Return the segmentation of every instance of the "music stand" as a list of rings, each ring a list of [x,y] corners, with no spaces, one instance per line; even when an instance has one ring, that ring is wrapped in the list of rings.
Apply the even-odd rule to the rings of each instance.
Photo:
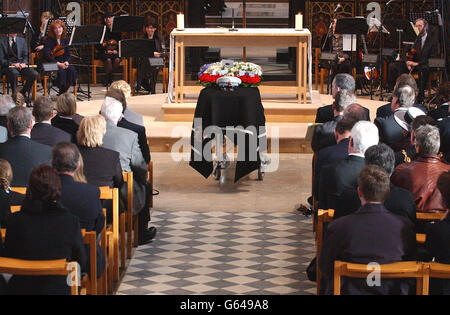
[[[106,26],[96,25],[85,25],[83,26],[75,26],[70,37],[69,46],[76,46],[93,45],[100,44],[103,42],[106,30]],[[79,91],[87,96],[88,100],[90,100],[90,82],[91,80],[90,75],[91,71],[90,70],[92,66],[88,60],[87,62],[82,58],[82,54],[80,52],[80,61],[84,64],[78,66],[86,66],[88,69],[88,89],[87,93],[81,90],[81,85],[78,86]]]
[[[342,34],[342,35],[346,34],[351,35],[351,51],[353,51],[353,35],[367,35],[369,27],[365,18],[361,17],[356,18],[341,18],[337,20],[335,34]]]
[[[144,17],[138,16],[115,16],[112,23],[111,32],[138,32],[142,31],[144,23]]]
[[[129,58],[130,57],[141,57],[146,58],[153,57],[156,50],[156,45],[155,40],[151,39],[129,39],[127,40],[123,40],[119,41],[119,57]]]
[[[22,17],[4,17],[0,18],[0,34],[6,34],[17,33],[22,34],[25,32],[26,22],[26,18]]]
[[[417,38],[417,34],[409,21],[405,19],[386,19],[385,23],[385,27],[387,28],[391,35],[394,41],[398,41],[401,46],[401,43],[409,43],[413,44]]]

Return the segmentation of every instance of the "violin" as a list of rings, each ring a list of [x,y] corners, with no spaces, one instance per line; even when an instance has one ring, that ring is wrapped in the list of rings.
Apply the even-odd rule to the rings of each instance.
[[[57,45],[52,49],[51,53],[51,57],[54,58],[59,57],[64,55],[64,51],[65,47],[61,45]]]
[[[106,51],[111,51],[118,50],[118,43],[115,39],[111,39],[106,42],[103,43],[103,45],[106,49]]]

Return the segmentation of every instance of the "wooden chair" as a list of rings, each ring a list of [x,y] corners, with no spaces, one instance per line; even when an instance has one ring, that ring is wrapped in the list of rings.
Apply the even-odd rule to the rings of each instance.
[[[408,261],[404,262],[400,262],[389,264],[384,264],[380,265],[380,278],[389,279],[416,278],[417,282],[417,287],[416,294],[419,295],[427,294],[428,290],[428,284],[424,284],[424,264],[414,261]],[[341,277],[360,278],[364,279],[374,271],[365,264],[358,264],[340,261],[335,261],[334,272],[334,295],[340,295],[341,291]]]
[[[323,244],[324,230],[324,223],[331,222],[333,218],[334,214],[334,209],[324,210],[318,210],[316,229],[316,283],[317,295],[321,294],[320,293],[321,285],[321,272],[319,266],[319,261],[321,249]]]
[[[77,262],[68,262],[64,259],[34,261],[0,257],[0,273],[4,273],[17,275],[38,276],[60,275],[65,276],[71,276],[71,295],[78,295],[78,283],[81,281],[78,279],[79,271]]]
[[[426,221],[439,221],[444,217],[445,213],[446,212],[434,212],[430,213],[418,212],[416,214],[416,218],[417,220]]]
[[[108,249],[108,268],[108,276],[110,292],[112,292],[113,288],[113,281],[118,281],[119,277],[119,195],[118,188],[112,188],[105,186],[101,186],[103,187],[99,187],[100,191],[100,200],[112,200],[113,205],[112,210],[112,225],[106,228],[106,242]]]
[[[107,295],[108,293],[108,269],[106,265],[105,264],[105,269],[102,275],[98,280],[97,293],[99,295]],[[103,208],[102,211],[105,218],[104,227],[101,232],[100,239],[100,247],[104,255],[105,259],[106,261],[108,257],[107,252],[108,254],[108,245],[106,233],[107,226],[106,223],[106,209]],[[112,284],[111,287],[112,289]]]
[[[97,67],[104,67],[104,61],[100,60],[94,58],[95,48],[93,44],[91,47],[91,54],[92,76],[93,84],[97,84]],[[125,58],[123,58],[120,63],[120,64],[123,68],[123,75],[124,81],[128,82],[128,60]]]
[[[123,177],[124,181],[127,185],[127,203],[126,220],[127,242],[127,259],[131,259],[132,255],[133,239],[133,172],[127,172],[123,171]],[[121,218],[122,220],[122,215]]]
[[[158,72],[158,76],[162,75],[162,81],[163,93],[167,93],[168,92],[169,74],[169,68],[165,65],[164,65],[163,69]],[[137,80],[137,69],[130,66],[130,86],[133,86],[134,84]],[[133,94],[136,92],[134,88],[133,89]],[[130,60],[130,64],[132,64],[132,60]],[[175,76],[175,72],[174,70],[174,74]]]
[[[90,273],[84,276],[81,280],[81,286],[86,289],[86,294],[91,295],[97,295],[97,256],[96,235],[95,231],[86,232],[85,229],[82,229],[83,243],[89,245],[89,253]]]
[[[26,195],[27,187],[10,187],[11,191],[13,191],[21,194]]]
[[[6,75],[2,75],[3,91],[3,95],[7,94],[7,87],[9,83],[7,81],[7,77]],[[35,100],[36,100],[37,96],[37,83],[35,80],[31,89],[32,99]],[[18,82],[22,82],[24,81],[21,75],[18,78]],[[8,94],[9,92],[9,87],[8,89]],[[26,96],[25,94],[24,96]]]
[[[424,294],[429,294],[429,279],[431,278],[446,279],[450,279],[450,264],[444,264],[435,262],[431,262],[429,263],[425,263],[424,266],[424,286],[425,290],[426,290]]]
[[[48,92],[47,86],[48,80],[49,77],[46,75],[42,75],[39,73],[37,80],[42,80],[42,83],[44,91],[44,96],[47,96]],[[36,65],[36,53],[32,52],[30,56],[30,63],[34,65]],[[38,89],[34,90],[35,95],[37,94],[37,90]]]

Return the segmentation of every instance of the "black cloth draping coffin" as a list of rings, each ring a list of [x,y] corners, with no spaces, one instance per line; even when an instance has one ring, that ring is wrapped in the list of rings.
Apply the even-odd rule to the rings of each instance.
[[[212,151],[212,144],[218,140],[222,143],[222,137],[217,135],[224,134],[238,145],[238,155],[235,176],[235,183],[244,176],[259,168],[261,163],[259,152],[266,152],[267,146],[264,109],[262,105],[259,89],[250,87],[240,87],[232,91],[223,90],[217,87],[209,87],[203,89],[200,93],[195,111],[191,139],[191,158],[190,165],[207,179],[213,171]]]

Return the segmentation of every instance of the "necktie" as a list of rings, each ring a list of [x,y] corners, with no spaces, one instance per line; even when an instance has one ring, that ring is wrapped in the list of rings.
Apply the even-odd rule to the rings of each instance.
[[[17,45],[15,40],[13,40],[12,43],[11,48],[12,46],[12,51],[15,52],[13,53],[17,55]]]

